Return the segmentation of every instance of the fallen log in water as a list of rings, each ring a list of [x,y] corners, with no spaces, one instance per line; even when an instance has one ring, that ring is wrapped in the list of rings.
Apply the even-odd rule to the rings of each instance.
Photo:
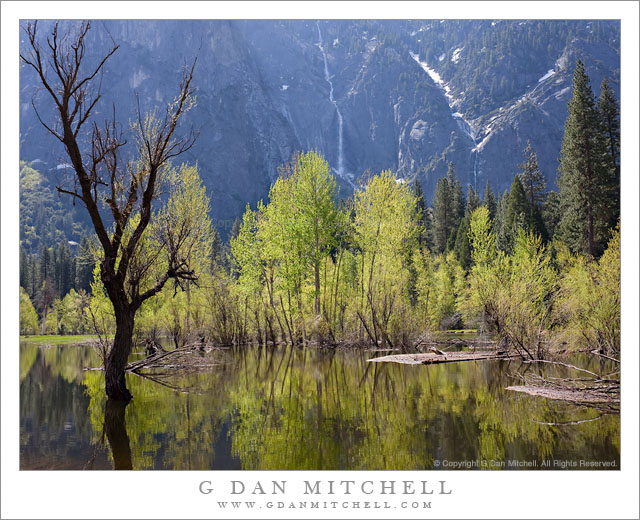
[[[549,399],[567,401],[578,403],[595,404],[616,404],[620,402],[620,395],[611,395],[601,392],[586,390],[576,390],[553,388],[538,386],[529,386],[510,386],[506,388],[508,390],[525,393],[529,395],[548,398]]]
[[[482,351],[470,352],[461,351],[457,352],[445,352],[441,354],[430,353],[402,354],[390,355],[369,359],[366,361],[375,362],[392,362],[404,364],[434,364],[456,362],[485,360],[498,359],[506,359],[519,358],[519,355],[512,355],[502,351]]]
[[[174,350],[169,351],[159,350],[155,353],[141,360],[136,361],[129,364],[125,367],[125,371],[136,372],[145,369],[156,369],[160,368],[178,370],[199,370],[206,369],[231,362],[230,356],[225,352],[226,348],[203,344],[193,344],[184,346]]]
[[[610,377],[616,373],[603,375],[594,372],[568,363],[554,360],[532,360],[531,363],[544,363],[558,366],[581,373],[578,377],[547,377],[534,373],[525,373],[517,376],[522,380],[523,384],[510,386],[505,389],[523,393],[533,396],[562,401],[599,408],[619,405],[620,401],[620,380]]]

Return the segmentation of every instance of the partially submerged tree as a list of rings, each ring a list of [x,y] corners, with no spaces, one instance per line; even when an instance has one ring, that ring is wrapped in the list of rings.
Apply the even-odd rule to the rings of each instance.
[[[125,383],[125,367],[131,350],[135,315],[144,301],[161,291],[170,278],[178,285],[183,280],[197,280],[197,274],[190,264],[190,247],[200,230],[195,228],[169,229],[159,221],[156,233],[147,233],[152,221],[152,205],[169,173],[169,161],[187,150],[194,144],[196,136],[192,131],[186,138],[178,138],[175,133],[179,120],[194,104],[192,80],[195,63],[184,70],[177,97],[167,106],[164,114],[154,113],[143,118],[138,107],[137,122],[132,126],[136,137],[137,153],[136,159],[124,160],[121,153],[126,142],[115,119],[115,107],[113,119],[101,126],[93,120],[94,110],[101,98],[100,86],[102,73],[106,62],[119,48],[114,44],[95,65],[91,66],[85,56],[90,22],[84,22],[75,30],[63,31],[57,22],[43,44],[38,36],[38,25],[36,21],[26,26],[29,51],[21,55],[22,61],[35,70],[41,83],[55,105],[55,123],[47,123],[38,116],[45,128],[64,145],[74,173],[72,186],[57,186],[58,191],[78,199],[87,208],[100,248],[100,278],[114,310],[116,325],[115,337],[105,364],[106,393],[111,398],[128,402],[132,397]]]

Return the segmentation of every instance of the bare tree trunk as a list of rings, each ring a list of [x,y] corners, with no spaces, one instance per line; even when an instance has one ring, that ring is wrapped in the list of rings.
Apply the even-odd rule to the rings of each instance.
[[[319,262],[316,260],[314,264],[314,276],[315,294],[314,307],[315,315],[318,316],[320,315],[320,269]]]
[[[133,396],[126,387],[125,374],[125,369],[132,347],[132,343],[134,323],[134,313],[128,309],[120,310],[115,311],[116,317],[116,332],[113,344],[106,361],[105,368],[105,378],[106,392],[108,397],[115,400],[129,402]]]
[[[45,308],[44,312],[43,310],[43,315],[41,323],[41,330],[40,334],[42,335],[45,335],[46,327],[47,309]]]

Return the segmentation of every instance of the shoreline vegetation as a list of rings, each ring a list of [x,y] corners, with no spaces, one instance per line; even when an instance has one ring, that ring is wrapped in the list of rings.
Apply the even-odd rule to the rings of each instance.
[[[222,243],[209,218],[210,203],[196,166],[172,165],[171,161],[192,146],[195,134],[181,138],[174,134],[181,115],[195,106],[192,81],[195,64],[184,70],[176,102],[168,107],[166,117],[140,114],[130,130],[138,144],[137,161],[120,168],[116,159],[125,143],[114,121],[93,137],[93,148],[105,151],[87,165],[75,137],[91,113],[89,90],[83,91],[118,47],[115,43],[94,73],[79,81],[77,60],[60,88],[64,98],[76,100],[75,111],[58,101],[56,88],[47,88],[59,108],[60,122],[76,131],[55,136],[66,145],[82,193],[59,187],[58,191],[80,198],[90,213],[96,233],[83,247],[84,264],[94,267],[90,291],[72,289],[62,295],[65,262],[45,248],[37,261],[21,263],[20,332],[96,332],[104,364],[107,396],[124,402],[131,399],[124,375],[132,348],[144,346],[150,357],[159,356],[155,343],[167,336],[177,352],[202,348],[315,344],[329,348],[352,346],[411,354],[428,349],[431,336],[440,329],[473,329],[496,338],[498,353],[530,362],[549,360],[581,349],[617,362],[620,353],[619,110],[605,79],[596,102],[580,59],[576,65],[557,178],[558,191],[548,190],[530,142],[510,189],[496,197],[487,181],[483,198],[470,184],[465,193],[451,162],[446,176],[438,180],[431,208],[427,204],[419,184],[389,171],[364,173],[351,196],[342,197],[326,160],[316,151],[298,152],[280,171],[267,199],[247,209],[232,231],[228,246]],[[27,26],[32,52],[21,57],[48,86],[35,24]],[[90,24],[84,23],[76,43],[81,47]],[[169,194],[159,208],[151,203],[161,192]],[[581,380],[567,381],[568,391],[580,388]],[[80,121],[74,119],[82,106],[88,110]],[[551,381],[538,381],[538,386],[551,387]],[[187,361],[173,367],[189,369]],[[103,179],[94,172],[107,171]],[[612,374],[610,390],[616,392]]]
[[[70,344],[81,345],[89,344],[98,339],[98,335],[87,334],[65,335],[59,335],[52,334],[48,335],[20,335],[19,341],[22,343],[38,344],[54,346],[57,345],[66,345]]]

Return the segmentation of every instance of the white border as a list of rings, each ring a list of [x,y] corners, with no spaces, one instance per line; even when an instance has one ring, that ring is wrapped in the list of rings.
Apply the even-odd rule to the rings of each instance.
[[[2,2],[2,199],[1,212],[2,236],[2,337],[2,518],[174,518],[249,517],[247,510],[219,511],[212,503],[222,496],[200,495],[196,487],[201,480],[212,480],[217,491],[228,489],[230,480],[288,480],[291,487],[304,480],[382,480],[446,480],[455,493],[451,496],[433,496],[431,510],[322,510],[260,510],[258,517],[271,518],[323,517],[384,518],[388,517],[489,518],[638,518],[638,170],[638,2],[263,2]],[[18,369],[18,174],[18,19],[33,18],[148,18],[150,14],[155,18],[303,18],[394,18],[403,19],[466,18],[579,18],[622,19],[622,201],[623,357],[622,470],[618,472],[399,472],[95,472],[89,475],[79,472],[19,472]]]

